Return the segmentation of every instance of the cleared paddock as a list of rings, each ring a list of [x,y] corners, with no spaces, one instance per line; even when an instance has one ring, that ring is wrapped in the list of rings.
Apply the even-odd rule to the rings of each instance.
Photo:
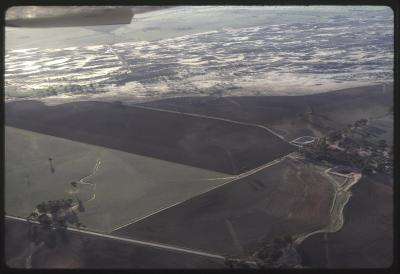
[[[90,200],[95,193],[95,198],[85,204],[86,211],[80,214],[82,223],[90,229],[106,232],[152,213],[160,209],[190,198],[219,185],[231,179],[231,175],[124,152],[18,129],[6,126],[5,131],[5,210],[7,214],[26,217],[39,202],[64,198],[73,198],[71,182],[78,181],[92,173],[97,160],[102,161],[96,173],[87,180],[96,185],[93,194],[93,187],[89,185],[78,185],[78,197],[85,201]],[[51,157],[55,173],[51,172],[49,157]]]
[[[229,255],[248,255],[264,241],[271,241],[275,237],[287,234],[295,235],[320,229],[326,226],[330,219],[329,211],[334,195],[334,190],[322,168],[293,159],[287,158],[282,161],[247,177],[225,185],[210,192],[195,197],[183,203],[113,232],[113,234],[142,240],[162,242]]]
[[[248,124],[243,124],[204,117],[196,117],[179,113],[174,113],[101,102],[82,102],[68,103],[55,106],[48,106],[38,101],[18,101],[7,103],[5,109],[6,125],[62,138],[145,156],[189,166],[235,175],[254,168],[290,153],[295,147],[267,130],[256,125]]]

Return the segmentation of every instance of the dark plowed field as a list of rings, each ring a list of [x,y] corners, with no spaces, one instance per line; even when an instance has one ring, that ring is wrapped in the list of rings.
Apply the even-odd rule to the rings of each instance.
[[[237,255],[249,254],[265,240],[270,242],[275,237],[287,234],[294,235],[319,229],[325,226],[329,219],[329,210],[333,191],[332,187],[325,177],[316,171],[314,167],[294,160],[287,159],[282,162],[240,180],[230,183],[212,191],[199,196],[128,226],[115,231],[114,234],[138,239],[168,243],[222,254]]]
[[[385,268],[390,266],[393,262],[393,189],[390,182],[385,182],[388,178],[385,176],[378,175],[368,178],[364,176],[352,189],[352,196],[344,211],[344,225],[342,229],[335,233],[320,234],[312,235],[303,242],[300,247],[304,265],[319,268]]]
[[[215,98],[209,97],[188,97],[168,99],[144,103],[144,105],[180,111],[211,115],[242,121],[266,125],[289,139],[293,139],[305,135],[325,134],[333,129],[338,130],[359,119],[377,117],[385,114],[393,105],[393,89],[389,88],[386,92],[382,92],[382,87],[378,85],[337,90],[330,92],[300,96],[248,96]]]
[[[262,128],[209,119],[188,116],[181,114],[176,114],[100,102],[84,102],[70,103],[54,106],[47,106],[37,101],[7,102],[5,109],[5,120],[7,125],[72,140],[106,147],[178,163],[225,173],[238,174],[273,160],[292,151],[295,148]]]
[[[65,237],[65,243],[59,235],[56,236],[55,245],[51,248],[44,245],[36,250],[33,254],[31,264],[32,268],[39,268],[43,269],[52,268],[93,268],[97,269],[106,268],[160,268],[164,269],[203,268],[221,268],[225,267],[223,261],[195,255],[159,249],[151,247],[136,246],[125,242],[88,235],[80,234],[67,231]],[[5,222],[5,261],[8,266],[12,268],[25,268],[25,260],[29,254],[28,227],[27,223],[19,221],[7,219]]]

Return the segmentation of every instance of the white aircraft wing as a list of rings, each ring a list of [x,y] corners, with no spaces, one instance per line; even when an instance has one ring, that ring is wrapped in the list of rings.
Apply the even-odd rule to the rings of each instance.
[[[60,27],[87,26],[105,25],[130,24],[134,14],[144,13],[161,9],[169,8],[171,6],[16,6],[8,9],[6,13],[5,25],[9,27],[39,28]]]

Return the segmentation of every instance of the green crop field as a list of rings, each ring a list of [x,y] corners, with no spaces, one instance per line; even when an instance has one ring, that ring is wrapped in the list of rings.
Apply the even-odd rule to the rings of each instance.
[[[85,212],[80,214],[81,222],[90,229],[107,232],[140,218],[204,192],[229,180],[230,175],[147,157],[41,134],[6,126],[5,131],[5,208],[6,214],[25,217],[32,212],[37,204],[44,201],[66,198],[74,198],[71,183],[94,173],[83,182],[87,184],[78,184],[76,194],[84,202]],[[93,171],[98,160],[100,163],[96,172]],[[54,171],[52,174],[49,158],[51,158]]]

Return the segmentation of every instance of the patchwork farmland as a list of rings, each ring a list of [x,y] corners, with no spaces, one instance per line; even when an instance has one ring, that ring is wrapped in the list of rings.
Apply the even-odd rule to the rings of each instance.
[[[5,209],[7,214],[24,217],[28,216],[35,206],[43,201],[75,197],[70,193],[72,189],[70,182],[77,181],[91,173],[98,158],[101,162],[98,171],[90,180],[96,185],[96,189],[85,189],[77,195],[85,202],[95,195],[95,199],[85,204],[86,211],[80,215],[82,222],[91,229],[98,231],[108,232],[133,220],[141,218],[162,208],[169,206],[215,187],[229,180],[230,175],[128,153],[54,137],[6,126],[6,149],[5,153],[6,161],[5,169],[6,191]],[[55,173],[51,173],[48,159],[49,155],[53,158]]]
[[[329,221],[330,217],[329,211],[332,200],[333,189],[327,179],[318,167],[310,166],[298,160],[287,157],[281,161],[256,173],[221,187],[209,193],[195,197],[183,203],[138,222],[117,230],[112,234],[150,241],[163,242],[200,249],[227,255],[240,255],[249,254],[263,241],[287,234],[294,235],[324,227]]]
[[[229,174],[238,174],[244,171],[249,170],[287,154],[295,148],[267,130],[256,126],[209,118],[192,116],[174,112],[158,111],[136,107],[122,106],[117,104],[97,102],[84,102],[70,103],[54,106],[48,106],[36,101],[22,101],[6,103],[6,125],[72,140],[91,144],[168,161]]]
[[[83,243],[90,238],[92,243],[89,247],[93,254],[78,262],[81,267],[90,267],[97,258],[103,258],[106,265],[113,266],[111,253],[123,253],[129,250],[152,254],[161,260],[156,266],[169,268],[170,252],[190,258],[182,267],[221,267],[226,257],[250,257],[262,244],[287,235],[304,239],[314,232],[321,231],[331,226],[338,227],[343,224],[342,210],[349,199],[336,199],[341,179],[328,172],[325,165],[302,158],[297,152],[299,148],[288,141],[304,136],[313,138],[341,125],[335,115],[341,111],[326,103],[328,107],[310,109],[307,105],[330,101],[343,95],[359,107],[353,108],[357,118],[368,113],[374,117],[386,117],[388,108],[387,104],[389,95],[385,94],[377,104],[371,107],[363,98],[379,96],[373,93],[368,94],[356,89],[358,96],[349,96],[354,90],[329,93],[325,95],[298,96],[298,111],[289,113],[291,100],[284,101],[275,97],[259,99],[272,108],[258,109],[253,98],[223,98],[218,103],[228,103],[237,109],[220,117],[216,110],[203,114],[198,104],[208,108],[216,101],[192,101],[182,109],[167,106],[162,102],[132,106],[100,102],[82,102],[48,106],[36,101],[19,101],[6,104],[5,150],[6,208],[8,231],[10,238],[27,229],[28,223],[21,223],[39,202],[77,197],[84,202],[85,212],[79,213],[80,221],[88,228],[80,232],[68,227],[67,235],[73,239],[70,247],[63,242],[53,255],[61,257],[71,248],[83,255],[86,251],[75,246],[78,234]],[[33,257],[32,265],[46,265],[46,255],[51,251],[45,247],[42,251]],[[14,253],[24,252],[22,246],[16,246],[6,254],[13,265],[21,265]],[[280,119],[269,116],[274,104],[287,114]],[[133,264],[138,267],[148,268],[151,262],[145,260]],[[371,127],[381,126],[383,118],[371,119]],[[131,267],[126,256],[122,256],[120,267]],[[319,233],[304,241],[306,245],[323,235]],[[339,186],[332,184],[332,179],[338,181]],[[71,182],[78,182],[75,188],[71,186]],[[341,196],[351,197],[349,191]],[[297,121],[297,127],[288,126]]]

